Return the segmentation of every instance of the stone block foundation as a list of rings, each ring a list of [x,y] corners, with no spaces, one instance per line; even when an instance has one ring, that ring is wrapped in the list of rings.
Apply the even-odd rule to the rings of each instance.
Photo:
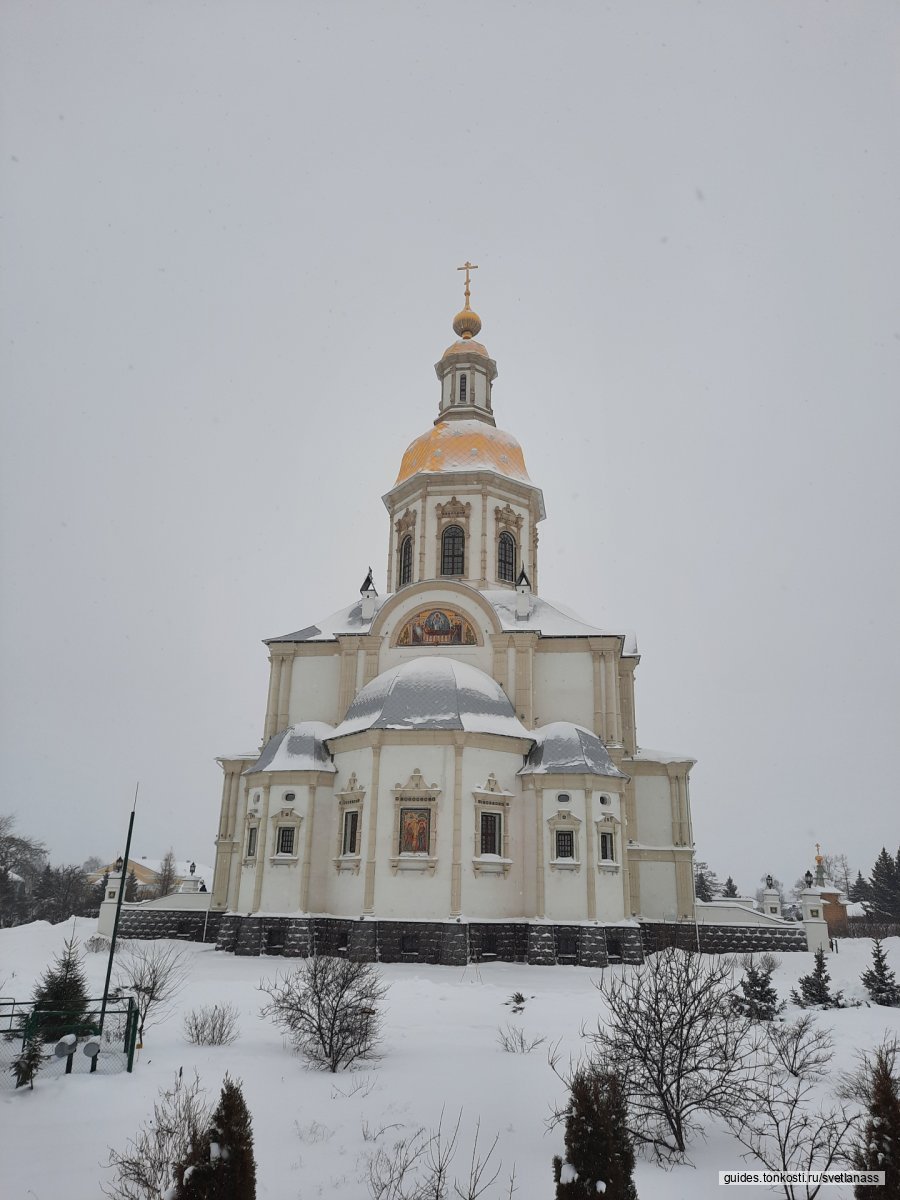
[[[187,913],[156,908],[149,910],[123,910],[118,934],[124,938],[163,938],[215,942],[216,949],[248,956],[304,957],[312,953],[347,957],[354,961],[402,962],[458,966],[496,961],[523,962],[533,965],[574,965],[597,969],[616,963],[639,964],[645,956],[669,946],[696,951],[708,953],[745,953],[806,951],[806,932],[801,924],[786,923],[781,927],[709,925],[645,921],[636,926],[573,925],[520,922],[386,921],[320,917]]]

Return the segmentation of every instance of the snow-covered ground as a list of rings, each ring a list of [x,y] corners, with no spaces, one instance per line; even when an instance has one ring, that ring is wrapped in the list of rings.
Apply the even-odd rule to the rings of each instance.
[[[594,1025],[602,1007],[593,983],[599,972],[581,968],[542,968],[500,963],[468,969],[389,964],[380,968],[388,985],[386,1032],[381,1059],[357,1072],[336,1075],[306,1069],[270,1022],[260,1018],[259,980],[291,967],[290,960],[239,958],[193,943],[176,943],[190,959],[190,979],[169,1020],[149,1030],[132,1074],[37,1078],[33,1091],[0,1085],[0,1191],[4,1200],[97,1200],[109,1147],[122,1148],[148,1116],[158,1089],[171,1083],[177,1070],[196,1071],[214,1101],[226,1070],[241,1080],[253,1119],[260,1197],[301,1200],[322,1196],[366,1200],[365,1161],[377,1144],[389,1146],[403,1133],[462,1117],[460,1142],[465,1152],[480,1118],[482,1145],[496,1134],[505,1172],[516,1164],[517,1200],[545,1200],[553,1195],[551,1158],[562,1150],[562,1128],[547,1131],[547,1116],[564,1091],[547,1064],[546,1046],[560,1039],[563,1056],[581,1052],[581,1024]],[[692,1145],[692,1163],[667,1171],[639,1160],[635,1178],[641,1200],[702,1200],[720,1195],[717,1171],[742,1168],[740,1148],[727,1130],[710,1121],[706,1139]],[[56,926],[39,923],[0,932],[0,993],[23,1000],[72,929],[72,923]],[[887,1030],[900,1035],[900,1011],[864,1006],[820,1014],[835,1039],[834,1075],[853,1066],[856,1052],[876,1044]],[[182,1016],[191,1007],[230,1001],[240,1010],[240,1039],[230,1047],[194,1047],[183,1040]],[[839,954],[827,958],[832,980],[851,999],[866,998],[858,977],[871,960],[871,941],[841,941]],[[547,1037],[547,1044],[526,1055],[505,1053],[497,1043],[497,1029],[509,1022],[519,1023],[529,1035]],[[785,954],[774,978],[783,999],[812,964],[811,954]],[[88,954],[85,962],[93,994],[101,994],[106,962],[104,955]],[[515,990],[528,996],[523,1013],[512,1016],[506,1002]],[[900,974],[900,938],[886,942],[889,964]],[[74,922],[82,941],[95,931],[95,922]],[[844,1189],[828,1188],[828,1200],[844,1195]]]

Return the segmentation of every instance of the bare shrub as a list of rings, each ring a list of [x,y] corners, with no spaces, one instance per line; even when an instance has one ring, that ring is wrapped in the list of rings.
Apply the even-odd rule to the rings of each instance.
[[[209,1123],[210,1112],[196,1072],[191,1082],[183,1081],[180,1070],[172,1088],[161,1091],[155,1102],[152,1115],[121,1152],[110,1150],[107,1168],[115,1172],[112,1182],[102,1185],[102,1192],[113,1200],[159,1200],[173,1184],[173,1166],[184,1160],[192,1145],[200,1140]]]
[[[830,1033],[825,1029],[819,1027],[811,1014],[806,1014],[792,1022],[779,1023],[773,1022],[766,1027],[764,1052],[770,1064],[775,1068],[795,1078],[810,1081],[819,1079],[825,1074],[833,1054],[833,1043]]]
[[[184,1018],[184,1033],[187,1040],[194,1045],[229,1045],[236,1041],[239,1035],[239,1030],[237,1026],[238,1009],[231,1003],[219,1005],[205,1005],[190,1011]]]
[[[731,1124],[736,1137],[749,1152],[744,1158],[753,1158],[768,1170],[790,1172],[820,1172],[829,1170],[837,1162],[846,1160],[859,1115],[843,1106],[813,1108],[810,1103],[813,1086],[809,1081],[787,1075],[773,1078],[741,1122],[732,1119]],[[814,1200],[821,1185],[813,1183],[788,1183],[781,1184],[786,1200]]]
[[[295,1046],[315,1066],[335,1072],[357,1061],[376,1057],[375,1048],[381,1037],[382,1016],[379,1008],[387,990],[373,965],[341,958],[313,955],[302,961],[293,972],[260,982],[260,990],[270,997],[261,1010],[261,1015],[270,1017],[289,1034]]]
[[[759,953],[745,953],[740,955],[737,960],[741,967],[745,970],[753,966],[771,975],[781,964],[781,959],[769,951],[764,951]]]
[[[528,1037],[522,1028],[508,1024],[504,1027],[498,1027],[497,1040],[504,1051],[510,1053],[527,1054],[546,1042],[546,1036]]]
[[[421,1128],[393,1143],[390,1148],[380,1147],[369,1160],[367,1183],[371,1200],[444,1200],[452,1194],[460,1200],[476,1200],[483,1196],[485,1200],[502,1194],[493,1187],[500,1177],[502,1163],[494,1161],[498,1135],[485,1151],[479,1146],[480,1122],[476,1122],[474,1137],[467,1164],[461,1176],[455,1175],[451,1169],[459,1147],[460,1113],[451,1131],[445,1132],[442,1118],[436,1130]],[[507,1188],[503,1185],[503,1195],[510,1199],[515,1191],[515,1172],[514,1168]]]
[[[607,974],[596,984],[608,1006],[607,1017],[589,1037],[595,1051],[595,1067],[614,1071],[622,1078],[629,1115],[629,1131],[636,1143],[663,1159],[683,1156],[690,1137],[700,1129],[699,1114],[738,1115],[744,1108],[756,1075],[758,1037],[752,1022],[734,1009],[735,988],[728,963],[668,947],[652,956],[645,964],[621,975]]]
[[[109,938],[104,935],[99,934],[95,934],[86,939],[84,943],[84,949],[90,953],[109,953],[111,943]]]
[[[187,977],[188,965],[184,953],[161,942],[134,942],[122,956],[117,967],[116,983],[120,990],[133,995],[137,1006],[139,1040],[142,1044],[145,1029],[157,1024],[169,1015],[172,1003],[182,989]]]

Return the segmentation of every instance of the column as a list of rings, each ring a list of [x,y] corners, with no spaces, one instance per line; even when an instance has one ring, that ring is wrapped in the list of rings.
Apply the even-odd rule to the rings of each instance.
[[[585,791],[585,851],[586,859],[585,863],[587,891],[586,899],[587,903],[587,918],[594,921],[597,916],[596,883],[597,875],[597,860],[595,844],[595,829],[593,819],[593,811],[592,788],[588,787]]]
[[[450,916],[459,916],[461,912],[462,837],[462,806],[463,800],[462,791],[463,743],[460,738],[454,744],[454,784],[451,883]]]
[[[481,561],[480,580],[483,586],[487,581],[487,525],[488,511],[487,488],[483,485],[481,495],[482,518],[481,527]]]
[[[283,654],[279,685],[278,714],[276,732],[287,728],[290,723],[289,718],[289,706],[293,660],[293,646]]]
[[[535,902],[535,916],[542,919],[545,914],[544,837],[543,794],[543,788],[535,787],[536,839],[536,879]]]
[[[592,649],[593,685],[594,731],[601,740],[606,741],[602,658],[599,650]]]
[[[307,791],[308,795],[307,802],[306,827],[300,896],[300,910],[305,913],[309,911],[309,899],[311,866],[313,843],[314,818],[316,799],[316,784],[309,784]]]
[[[261,807],[258,838],[257,843],[257,854],[256,869],[252,907],[251,912],[259,911],[265,863],[268,851],[270,784],[266,783],[262,790],[263,795]]]
[[[380,741],[376,740],[372,749],[372,776],[369,800],[369,822],[367,842],[367,856],[365,872],[364,897],[363,911],[367,914],[374,913],[375,887],[377,819],[379,802],[380,754]]]
[[[270,674],[263,742],[267,742],[276,730],[278,699],[282,659],[275,649],[270,649]]]

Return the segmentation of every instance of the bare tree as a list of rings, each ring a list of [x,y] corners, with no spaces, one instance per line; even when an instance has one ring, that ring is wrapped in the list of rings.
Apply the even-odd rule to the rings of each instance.
[[[622,975],[606,974],[597,985],[608,1006],[607,1018],[588,1038],[593,1044],[599,1069],[606,1064],[622,1078],[629,1114],[629,1131],[636,1142],[662,1158],[683,1157],[690,1137],[699,1129],[698,1115],[710,1112],[724,1116],[741,1112],[757,1072],[757,1049],[760,1037],[752,1022],[735,1010],[733,1002],[735,991],[729,963],[670,948],[651,957],[644,965]]]
[[[375,1057],[375,1047],[380,1039],[382,1020],[380,1006],[387,990],[373,964],[313,954],[301,962],[293,972],[260,982],[260,990],[270,997],[261,1010],[261,1015],[270,1017],[288,1033],[295,1045],[314,1065],[336,1072],[358,1060]]]
[[[175,860],[173,850],[170,848],[165,855],[161,863],[154,890],[155,894],[154,898],[162,898],[172,893],[177,885],[178,879]]]
[[[188,966],[184,953],[162,942],[134,942],[117,963],[116,983],[121,990],[133,993],[138,1011],[138,1039],[142,1044],[145,1029],[159,1023],[169,1015],[172,1003],[180,992],[187,978]]]
[[[184,1082],[180,1070],[173,1086],[167,1090],[162,1090],[154,1104],[153,1115],[128,1143],[122,1152],[110,1150],[107,1168],[116,1172],[112,1182],[102,1185],[102,1192],[113,1200],[157,1200],[166,1193],[173,1181],[173,1166],[184,1160],[193,1144],[199,1141],[209,1124],[210,1114],[196,1071],[192,1081]]]

